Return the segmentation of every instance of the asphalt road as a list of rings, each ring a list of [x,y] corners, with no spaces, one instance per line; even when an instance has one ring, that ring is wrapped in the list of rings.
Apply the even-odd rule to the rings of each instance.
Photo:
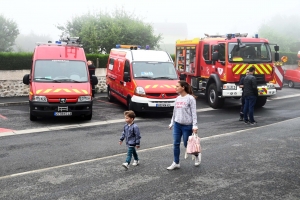
[[[95,102],[93,121],[85,122],[78,119],[58,118],[42,119],[36,122],[29,122],[27,106],[9,106],[0,108],[0,114],[6,118],[0,118],[0,126],[13,132],[0,132],[0,199],[132,199],[286,199],[300,199],[300,118],[299,89],[284,88],[277,96],[267,102],[264,108],[255,111],[255,118],[258,124],[254,126],[248,125],[238,121],[240,104],[238,100],[228,100],[225,108],[218,110],[210,109],[201,95],[197,99],[199,134],[202,139],[202,164],[198,167],[194,167],[190,156],[186,161],[181,154],[181,169],[172,171],[165,170],[172,163],[172,139],[171,132],[167,127],[171,118],[170,114],[155,114],[139,116],[136,121],[141,130],[142,138],[141,149],[138,150],[141,163],[138,167],[130,166],[129,170],[125,170],[121,166],[126,157],[126,146],[117,144],[124,122],[123,117],[124,105],[108,103],[104,97]]]

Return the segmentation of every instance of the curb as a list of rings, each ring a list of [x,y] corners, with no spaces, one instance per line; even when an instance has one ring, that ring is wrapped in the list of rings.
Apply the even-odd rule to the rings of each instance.
[[[27,101],[13,102],[0,103],[0,107],[9,106],[13,106],[24,105],[28,105],[29,103],[28,99]],[[102,96],[98,96],[93,98],[93,100],[97,100],[98,99],[106,97],[104,95]]]

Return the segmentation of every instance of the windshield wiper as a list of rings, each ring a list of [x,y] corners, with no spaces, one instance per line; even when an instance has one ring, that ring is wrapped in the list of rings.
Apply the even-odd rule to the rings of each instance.
[[[144,78],[155,79],[153,77],[149,76],[139,76],[134,78]]]
[[[68,81],[78,83],[82,83],[82,81],[78,81],[73,79],[65,78],[61,78],[63,79],[55,79],[53,80],[61,82],[63,81],[67,81],[70,82]]]
[[[60,81],[55,79],[44,77],[35,77],[34,80],[47,80],[57,82],[62,82]]]
[[[170,77],[164,76],[160,76],[162,77],[154,77],[154,79],[166,79],[173,80],[175,79]]]

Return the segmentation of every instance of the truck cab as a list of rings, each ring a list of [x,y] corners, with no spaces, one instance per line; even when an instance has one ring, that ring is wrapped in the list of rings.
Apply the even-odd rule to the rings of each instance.
[[[212,35],[206,34],[204,38],[196,38],[192,40],[178,40],[176,43],[175,66],[181,78],[191,84],[194,90],[202,92],[205,94],[209,105],[214,108],[219,108],[223,106],[225,98],[240,98],[243,90],[238,87],[239,80],[245,75],[247,69],[252,66],[256,68],[254,76],[257,78],[259,95],[256,106],[260,107],[264,106],[268,97],[276,94],[275,84],[269,83],[274,77],[274,68],[271,49],[267,40],[257,37],[253,38],[245,37],[248,35],[242,34]],[[278,46],[275,49],[275,58],[279,59]]]
[[[30,74],[26,74],[23,78],[23,83],[29,85],[30,90],[29,95],[29,104],[30,120],[35,121],[39,117],[54,116],[52,117],[73,116],[81,116],[90,121],[92,117],[92,108],[93,104],[92,97],[92,89],[91,85],[98,83],[97,77],[94,76],[90,78],[85,54],[83,49],[80,44],[80,40],[77,36],[72,38],[66,38],[54,43],[38,43],[34,51]]]

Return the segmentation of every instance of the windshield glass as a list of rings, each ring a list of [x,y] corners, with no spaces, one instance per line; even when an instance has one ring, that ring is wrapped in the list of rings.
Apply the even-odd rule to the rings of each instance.
[[[173,63],[167,62],[133,62],[133,73],[135,78],[138,79],[178,79]]]
[[[86,63],[82,61],[78,61],[58,60],[37,60],[35,63],[33,79],[34,81],[45,82],[49,82],[53,81],[58,82],[87,82],[88,80],[88,75],[87,70]]]
[[[270,62],[271,62],[271,53],[269,45],[265,43],[243,43],[244,47],[239,47],[238,43],[229,43],[228,48],[228,58],[229,62],[236,62],[251,63]]]

